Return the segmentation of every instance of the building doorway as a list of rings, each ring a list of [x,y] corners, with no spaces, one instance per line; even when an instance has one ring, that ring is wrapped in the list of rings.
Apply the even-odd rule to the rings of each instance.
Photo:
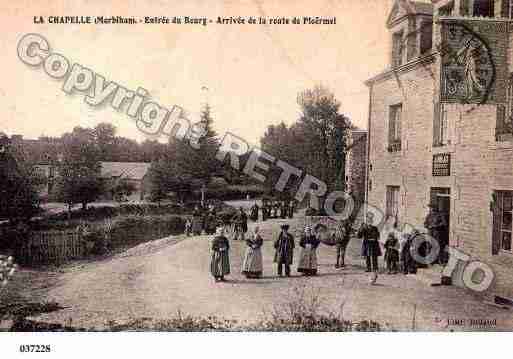
[[[447,263],[448,256],[444,248],[449,245],[450,229],[450,188],[436,187],[432,187],[430,193],[430,202],[433,206],[431,223],[434,223],[433,229],[429,233],[440,243],[440,262],[443,264]]]

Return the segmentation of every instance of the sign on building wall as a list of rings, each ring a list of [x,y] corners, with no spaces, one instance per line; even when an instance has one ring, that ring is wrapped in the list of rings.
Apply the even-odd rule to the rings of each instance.
[[[438,49],[441,55],[441,102],[478,104],[489,103],[502,103],[506,101],[506,87],[508,75],[507,62],[507,55],[509,31],[509,24],[503,21],[483,20],[442,19],[441,28],[442,41]]]
[[[442,176],[450,176],[451,160],[450,154],[448,153],[443,153],[441,154],[437,154],[433,155],[432,174],[432,175],[437,177]]]

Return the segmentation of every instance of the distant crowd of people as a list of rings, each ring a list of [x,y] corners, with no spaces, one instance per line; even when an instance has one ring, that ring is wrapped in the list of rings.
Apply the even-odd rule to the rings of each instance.
[[[244,240],[246,234],[248,230],[248,219],[254,222],[261,220],[265,221],[268,219],[292,219],[297,205],[295,200],[285,200],[281,201],[277,200],[269,200],[263,199],[261,207],[255,202],[253,206],[249,209],[249,217],[243,207],[240,207],[234,215],[230,218],[221,218],[218,214],[214,205],[199,206],[195,206],[192,216],[187,219],[185,225],[185,234],[189,236],[192,235],[199,235],[204,232],[209,235],[215,234],[217,227],[224,227],[226,233],[233,233],[233,240]]]

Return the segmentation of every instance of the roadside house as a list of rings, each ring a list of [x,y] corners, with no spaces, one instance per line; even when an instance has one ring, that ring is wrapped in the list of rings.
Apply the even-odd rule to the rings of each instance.
[[[391,38],[390,67],[365,82],[369,89],[369,151],[367,197],[369,204],[381,209],[387,217],[397,217],[401,225],[409,224],[421,230],[431,202],[445,217],[448,224],[446,233],[450,246],[471,257],[468,261],[460,263],[453,275],[453,284],[462,285],[462,273],[469,262],[476,260],[485,263],[494,271],[494,280],[487,294],[497,297],[513,299],[513,246],[512,239],[513,157],[513,138],[511,122],[513,106],[513,39],[510,35],[511,13],[510,0],[433,0],[432,4],[398,0],[394,4],[386,25]]]
[[[132,195],[127,198],[127,200],[134,201],[138,201],[142,200],[150,193],[150,181],[148,173],[151,163],[137,162],[101,162],[101,178],[110,183],[117,181],[123,180],[133,184],[136,189]],[[111,193],[106,193],[106,199],[112,200],[113,198]]]

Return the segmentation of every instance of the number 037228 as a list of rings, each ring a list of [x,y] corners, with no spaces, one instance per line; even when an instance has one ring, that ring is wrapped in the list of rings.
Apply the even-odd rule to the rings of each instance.
[[[51,346],[49,345],[20,345],[19,347],[19,351],[22,352],[30,353],[31,352],[37,353],[37,352],[41,353],[46,352],[51,352]]]

